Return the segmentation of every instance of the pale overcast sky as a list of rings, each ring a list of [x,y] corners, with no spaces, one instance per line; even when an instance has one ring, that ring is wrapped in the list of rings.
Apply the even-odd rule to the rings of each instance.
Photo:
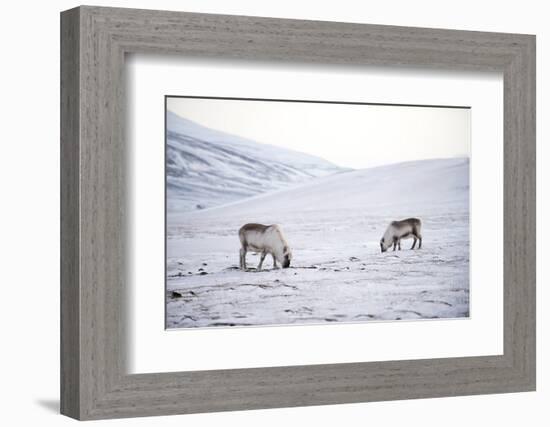
[[[275,145],[319,156],[340,166],[358,169],[405,161],[432,158],[470,157],[470,109],[336,104],[205,99],[177,98],[172,97],[167,99],[167,109],[180,116],[210,128],[247,138],[257,142]]]

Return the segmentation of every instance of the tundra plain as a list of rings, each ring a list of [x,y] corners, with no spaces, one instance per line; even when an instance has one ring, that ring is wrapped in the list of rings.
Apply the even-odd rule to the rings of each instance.
[[[412,319],[457,318],[469,316],[469,162],[466,158],[413,162],[357,171],[339,173],[290,188],[252,197],[238,202],[201,211],[193,211],[168,215],[166,310],[166,328],[295,324]],[[274,270],[269,255],[261,271],[254,270],[260,257],[249,254],[247,260],[248,272],[239,271],[239,242],[237,231],[242,224],[253,221],[268,224],[280,224],[293,251],[291,268]],[[423,248],[410,251],[412,240],[402,240],[402,251],[380,253],[379,240],[390,220],[413,215],[423,219]]]

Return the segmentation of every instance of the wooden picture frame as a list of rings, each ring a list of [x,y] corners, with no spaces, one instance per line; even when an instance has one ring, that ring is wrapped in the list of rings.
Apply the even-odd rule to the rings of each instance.
[[[535,390],[535,36],[529,35],[493,33],[173,12],[81,6],[61,13],[61,413],[80,420],[222,411],[524,391]],[[126,325],[125,321],[126,233],[125,218],[124,59],[126,53],[176,54],[185,56],[288,61],[313,64],[408,66],[455,70],[486,70],[503,72],[504,83],[504,319],[503,355],[433,359],[127,375],[125,368]]]

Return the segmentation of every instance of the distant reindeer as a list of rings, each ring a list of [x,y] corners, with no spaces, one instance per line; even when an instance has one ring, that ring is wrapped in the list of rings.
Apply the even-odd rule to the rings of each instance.
[[[414,249],[418,239],[419,242],[418,249],[420,249],[422,244],[422,237],[421,230],[422,224],[420,219],[416,218],[409,218],[403,220],[391,222],[380,241],[381,252],[384,252],[393,245],[393,249],[395,252],[396,247],[401,251],[401,239],[413,237],[414,241],[411,249]]]
[[[246,271],[246,255],[248,251],[257,252],[261,254],[260,262],[256,270],[261,270],[263,261],[268,253],[272,255],[274,268],[277,268],[277,261],[280,262],[283,268],[289,268],[292,254],[288,244],[285,239],[283,233],[278,225],[266,225],[251,223],[241,227],[238,233],[241,244],[240,255],[240,268]]]

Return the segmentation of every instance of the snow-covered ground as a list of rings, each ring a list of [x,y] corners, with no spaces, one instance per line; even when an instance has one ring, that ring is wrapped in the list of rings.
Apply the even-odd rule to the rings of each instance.
[[[341,172],[218,207],[179,213],[169,209],[167,216],[167,328],[287,324],[469,317],[469,159],[440,159],[410,162],[363,170]],[[245,272],[238,270],[239,246],[238,229],[247,222],[281,225],[293,252],[292,268],[273,270],[271,257],[266,257],[262,271],[254,271],[260,257],[249,253],[247,259],[250,270]],[[415,216],[423,220],[423,244],[421,250],[409,250],[412,240],[404,240],[401,251],[380,253],[379,240],[390,221]]]

